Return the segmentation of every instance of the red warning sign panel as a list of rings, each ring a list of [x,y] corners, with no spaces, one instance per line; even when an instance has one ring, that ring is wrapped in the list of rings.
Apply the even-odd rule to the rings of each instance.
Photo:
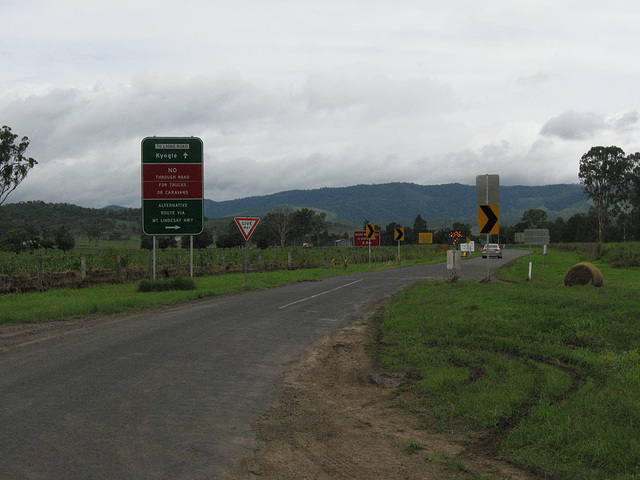
[[[202,164],[177,164],[143,164],[142,168],[143,188],[143,199],[203,199],[203,171]]]
[[[374,235],[372,239],[367,238],[367,231],[354,231],[354,237],[353,235],[354,242],[354,246],[357,247],[380,246],[380,231],[374,231]]]

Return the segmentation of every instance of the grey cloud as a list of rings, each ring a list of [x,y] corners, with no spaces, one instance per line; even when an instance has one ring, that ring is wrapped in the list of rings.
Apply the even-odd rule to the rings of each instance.
[[[535,74],[527,76],[522,76],[518,78],[518,83],[522,85],[529,86],[536,86],[544,84],[548,82],[553,78],[552,74],[544,72],[540,72]]]
[[[624,133],[633,127],[638,124],[638,112],[635,111],[622,114],[620,117],[613,119],[611,123],[615,130],[620,133]]]
[[[603,131],[611,131],[621,134],[626,132],[638,124],[638,113],[635,111],[625,113],[618,116],[613,116],[608,118],[603,115],[598,113],[569,111],[551,119],[542,127],[540,134],[544,136],[553,136],[568,140],[583,140],[588,139]]]
[[[604,116],[600,114],[588,112],[584,113],[569,111],[551,119],[544,125],[540,131],[541,135],[550,136],[555,136],[563,139],[572,140],[580,140],[588,138],[592,136],[599,131],[607,128]]]
[[[442,83],[426,78],[394,78],[369,72],[363,69],[353,68],[347,68],[310,75],[304,87],[304,94],[309,112],[347,112],[352,111],[369,120],[374,120],[379,117],[394,117],[411,116],[428,112],[444,113],[455,109],[458,103],[453,88]]]

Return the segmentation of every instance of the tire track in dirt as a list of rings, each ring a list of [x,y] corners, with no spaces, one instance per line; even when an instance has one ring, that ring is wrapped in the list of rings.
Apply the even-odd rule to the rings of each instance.
[[[317,345],[288,372],[274,403],[253,426],[262,445],[253,456],[245,459],[227,479],[279,480],[308,479],[320,480],[339,479],[440,479],[505,478],[516,480],[533,480],[533,476],[493,457],[489,448],[477,449],[471,457],[469,443],[485,438],[485,432],[437,432],[428,428],[416,412],[421,408],[414,397],[401,387],[408,381],[403,374],[381,370],[376,366],[373,354],[376,328],[371,320],[362,320],[331,335]]]

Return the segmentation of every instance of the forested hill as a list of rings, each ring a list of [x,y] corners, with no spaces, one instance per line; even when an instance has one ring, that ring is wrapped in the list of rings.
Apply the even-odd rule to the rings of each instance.
[[[258,196],[222,202],[205,201],[205,215],[210,218],[219,218],[240,215],[263,215],[279,207],[296,209],[305,207],[326,211],[329,220],[361,223],[364,219],[382,225],[392,222],[407,224],[420,214],[428,223],[430,228],[443,228],[456,221],[472,224],[477,223],[476,187],[457,183],[426,186],[409,183],[390,183],[375,185],[360,185],[348,187],[307,190],[293,190],[265,196]],[[500,220],[502,224],[516,224],[524,211],[531,209],[542,209],[546,211],[551,222],[560,216],[566,219],[575,214],[589,211],[589,204],[580,184],[560,184],[544,186],[500,186]]]
[[[454,221],[473,225],[477,224],[477,208],[475,186],[452,184],[425,186],[409,183],[390,183],[377,185],[361,185],[339,188],[326,188],[311,190],[293,190],[265,196],[259,196],[220,202],[205,200],[205,216],[212,219],[246,215],[263,216],[277,208],[292,209],[310,208],[326,212],[328,221],[345,224],[361,224],[365,219],[380,226],[395,222],[406,225],[412,224],[418,215],[428,222],[429,228],[436,229],[450,227]],[[98,224],[110,232],[120,230],[136,234],[140,227],[140,208],[126,209],[114,206],[100,209],[82,207],[71,204],[56,204],[39,201],[4,204],[0,209],[0,236],[12,226],[28,226],[38,231],[53,226],[65,225],[72,232],[84,234],[89,226]],[[589,204],[580,184],[562,184],[536,187],[520,186],[504,186],[500,188],[500,224],[512,225],[520,221],[523,213],[530,209],[542,209],[546,211],[549,220],[554,221],[559,215],[566,219],[577,213],[588,212]]]
[[[13,227],[27,227],[33,229],[37,232],[41,232],[49,228],[64,226],[71,232],[75,234],[85,234],[89,227],[95,225],[101,225],[106,232],[137,233],[137,228],[140,224],[140,209],[127,209],[120,207],[113,207],[97,209],[93,208],[87,208],[71,204],[61,203],[46,203],[42,201],[29,201],[16,203],[6,203],[0,207],[0,237],[9,229]]]

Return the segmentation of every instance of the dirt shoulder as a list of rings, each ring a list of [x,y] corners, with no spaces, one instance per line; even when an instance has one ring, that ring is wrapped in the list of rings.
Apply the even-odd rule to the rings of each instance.
[[[402,386],[407,382],[402,375],[381,370],[374,363],[372,349],[375,328],[372,321],[361,321],[329,336],[289,371],[274,403],[253,426],[263,447],[252,457],[246,459],[227,479],[259,479],[263,480],[312,479],[316,480],[333,479],[497,479],[530,480],[534,477],[494,457],[483,433],[457,432],[441,433],[430,431],[415,413],[416,401]]]

